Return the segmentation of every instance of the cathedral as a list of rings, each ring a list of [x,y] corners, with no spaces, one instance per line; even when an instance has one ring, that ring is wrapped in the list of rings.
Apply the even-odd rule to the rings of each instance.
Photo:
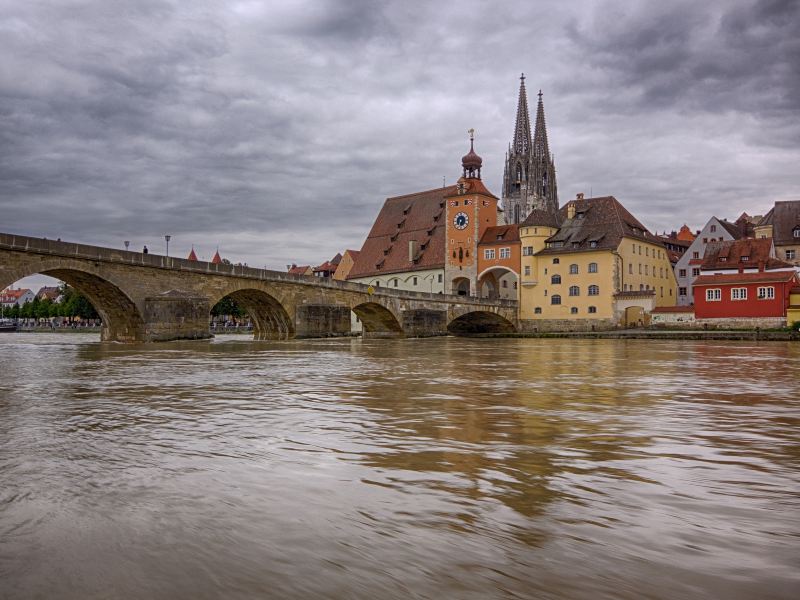
[[[507,224],[520,224],[534,210],[543,210],[554,214],[559,208],[554,161],[549,150],[541,90],[539,93],[534,134],[531,133],[524,73],[520,79],[520,86],[516,120],[513,141],[507,152],[502,189],[502,204]]]

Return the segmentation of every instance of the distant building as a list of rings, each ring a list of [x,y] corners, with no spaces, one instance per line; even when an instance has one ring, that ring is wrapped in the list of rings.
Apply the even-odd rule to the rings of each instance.
[[[8,288],[0,292],[0,304],[6,308],[10,308],[16,305],[22,306],[33,300],[36,296],[29,288],[15,289]]]
[[[211,263],[214,264],[222,264],[223,260],[220,255],[218,249],[217,249],[213,258],[212,259]]]
[[[359,251],[348,249],[344,253],[340,262],[333,276],[333,279],[340,280],[346,280],[348,277],[358,256]]]
[[[337,253],[334,257],[318,266],[313,268],[312,273],[315,277],[326,278],[332,278],[335,273],[342,258],[341,254]]]
[[[773,207],[754,228],[756,238],[773,238],[778,258],[785,260],[796,266],[800,266],[800,200],[796,201],[776,201]]]
[[[371,285],[426,292],[465,295],[476,295],[478,280],[478,243],[487,228],[498,225],[498,199],[486,188],[481,179],[482,158],[474,152],[474,142],[471,134],[471,149],[462,159],[462,176],[455,185],[386,199],[357,257],[347,279]]]
[[[711,217],[704,227],[699,232],[689,247],[673,266],[678,288],[677,305],[686,306],[693,304],[692,281],[700,275],[700,269],[708,243],[737,240],[741,238],[742,234],[739,227],[723,219]]]
[[[685,242],[693,242],[696,236],[687,225],[685,222],[676,235],[677,240]]]
[[[513,141],[507,150],[502,191],[502,205],[506,224],[518,224],[525,220],[532,210],[543,210],[553,213],[559,208],[554,158],[550,155],[541,90],[539,91],[535,128],[532,137],[528,108],[524,73],[520,78],[520,85],[516,120]]]
[[[300,266],[293,264],[289,266],[287,270],[289,274],[298,275],[309,276],[313,275],[313,268],[309,265],[304,265]]]
[[[193,246],[192,244],[191,250],[188,256],[187,255],[187,260],[192,261],[198,261],[198,259]]]
[[[671,264],[674,269],[681,257],[688,249],[692,242],[690,241],[679,239],[678,234],[674,231],[669,234],[665,233],[657,236],[666,249]]]
[[[555,215],[543,210],[534,210],[519,227],[521,244],[520,317],[525,328],[539,330],[606,329],[622,325],[647,324],[650,312],[658,306],[674,306],[676,298],[676,285],[667,252],[660,240],[643,225],[614,197],[585,198],[579,193],[577,198],[568,202]]]
[[[701,275],[694,280],[693,288],[695,317],[699,320],[709,320],[722,326],[785,326],[789,306],[791,289],[800,284],[800,275],[792,265],[775,257],[775,249],[770,238],[749,239],[709,243],[701,267]]]
[[[43,300],[47,299],[52,302],[58,302],[61,295],[61,291],[60,287],[56,286],[44,286],[37,292],[36,296],[39,300]]]

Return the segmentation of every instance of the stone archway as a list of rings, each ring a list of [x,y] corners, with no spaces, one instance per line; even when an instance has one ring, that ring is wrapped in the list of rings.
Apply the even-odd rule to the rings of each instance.
[[[456,335],[471,335],[489,333],[512,333],[516,331],[513,323],[504,317],[495,313],[484,311],[472,311],[461,315],[450,322],[447,327],[449,333]]]
[[[479,297],[485,298],[493,300],[500,299],[509,299],[514,300],[518,299],[518,274],[510,268],[503,266],[495,266],[485,269],[478,277],[477,289]]]
[[[14,272],[12,281],[2,282],[0,290],[25,277],[38,274],[45,275],[61,280],[86,297],[100,316],[101,320],[101,341],[136,342],[145,341],[145,324],[141,312],[133,300],[114,283],[96,274],[66,265],[50,266],[44,263],[23,272]]]
[[[290,315],[279,300],[262,290],[246,288],[233,291],[225,294],[213,301],[211,308],[224,298],[230,298],[248,313],[253,323],[253,335],[255,340],[284,340],[291,339],[295,334],[295,327]]]
[[[465,277],[459,277],[452,280],[452,294],[455,295],[465,296],[469,296],[471,292],[471,287],[470,280]]]
[[[362,325],[362,335],[365,337],[399,337],[403,335],[402,325],[394,314],[388,309],[380,304],[373,302],[367,302],[357,305],[351,309],[358,317]]]

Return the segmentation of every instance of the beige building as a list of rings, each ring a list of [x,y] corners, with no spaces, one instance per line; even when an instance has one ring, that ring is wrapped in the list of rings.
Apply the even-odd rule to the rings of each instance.
[[[605,329],[618,326],[648,324],[650,311],[659,306],[674,306],[676,302],[676,284],[668,254],[662,243],[613,197],[585,198],[580,194],[555,213],[534,210],[520,226],[520,237],[522,249],[520,285],[520,318],[524,329],[533,330],[560,330]]]
[[[774,206],[761,220],[755,227],[755,238],[773,238],[777,258],[788,262],[796,266],[800,266],[800,201],[778,201]]]
[[[359,251],[348,249],[342,256],[337,268],[333,275],[333,279],[342,281],[347,279],[359,254]]]

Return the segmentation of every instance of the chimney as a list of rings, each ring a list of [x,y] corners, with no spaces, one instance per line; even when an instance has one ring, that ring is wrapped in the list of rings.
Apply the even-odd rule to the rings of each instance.
[[[576,210],[575,203],[574,201],[567,203],[567,218],[569,219],[573,219],[575,218]],[[582,194],[578,194],[579,199],[584,195]]]
[[[413,262],[417,258],[418,250],[418,242],[415,240],[409,240],[409,262]]]
[[[584,193],[580,192],[582,193],[577,193],[576,198],[578,200],[583,200],[584,198]]]
[[[765,270],[765,261],[759,261],[758,264],[758,272],[764,272]]]

